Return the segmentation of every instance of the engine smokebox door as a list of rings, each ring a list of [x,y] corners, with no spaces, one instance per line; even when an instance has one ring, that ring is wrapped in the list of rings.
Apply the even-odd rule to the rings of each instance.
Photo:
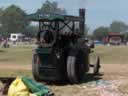
[[[60,71],[59,73],[60,68],[58,68],[59,59],[57,57],[53,49],[54,48],[37,48],[36,51],[37,55],[38,54],[40,61],[39,68],[39,72],[40,76],[42,79],[43,80],[56,80],[60,79]]]
[[[41,65],[39,66],[46,65],[47,66],[48,65],[49,57],[52,52],[52,48],[38,48],[37,47],[36,52],[38,55],[40,59],[41,63]]]

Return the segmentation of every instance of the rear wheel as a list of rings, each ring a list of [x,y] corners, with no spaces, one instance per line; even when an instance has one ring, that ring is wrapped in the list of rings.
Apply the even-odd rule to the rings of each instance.
[[[86,70],[85,65],[85,60],[84,53],[80,52],[79,52],[76,54],[72,53],[68,56],[67,61],[67,73],[68,79],[70,82],[71,83],[79,83],[81,81],[85,74],[85,68]]]
[[[40,81],[41,79],[39,75],[39,69],[40,63],[41,65],[40,59],[38,55],[39,54],[33,54],[32,65],[32,70],[33,76],[35,80]]]
[[[76,74],[76,62],[75,64],[76,60],[76,57],[74,56],[68,56],[67,61],[67,72],[68,78],[71,83],[77,83],[78,82]]]

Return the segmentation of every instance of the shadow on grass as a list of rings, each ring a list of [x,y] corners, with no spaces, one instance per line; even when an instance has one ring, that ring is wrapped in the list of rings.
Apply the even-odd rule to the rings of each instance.
[[[6,52],[4,50],[0,50],[1,54],[2,53]]]
[[[80,80],[82,81],[74,85],[78,85],[90,82],[100,80],[103,78],[101,77],[105,74],[101,73],[96,75],[89,73],[87,73],[83,79],[84,80]],[[68,80],[63,80],[65,81],[54,81],[56,82],[47,81],[41,82],[46,84],[49,85],[53,85],[62,86],[69,85],[73,85],[75,84],[71,84]]]
[[[86,74],[84,78],[80,83],[87,83],[92,81],[96,81],[102,79],[102,76],[105,74],[101,73],[95,75],[90,73],[89,73],[87,74]]]

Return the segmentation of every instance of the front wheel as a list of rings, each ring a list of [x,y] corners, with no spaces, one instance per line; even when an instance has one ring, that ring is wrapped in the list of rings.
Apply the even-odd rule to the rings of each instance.
[[[39,69],[40,63],[41,65],[40,59],[38,55],[39,54],[33,54],[32,63],[32,73],[35,80],[40,81],[41,79],[39,75]]]
[[[85,64],[86,64],[85,61],[84,53],[83,52],[79,52],[75,54],[74,52],[70,54],[67,58],[67,76],[70,83],[75,84],[73,83],[78,83],[82,80],[84,76],[86,71]]]
[[[100,59],[99,55],[96,59],[96,65],[95,63],[93,73],[95,74],[99,74],[100,64]]]

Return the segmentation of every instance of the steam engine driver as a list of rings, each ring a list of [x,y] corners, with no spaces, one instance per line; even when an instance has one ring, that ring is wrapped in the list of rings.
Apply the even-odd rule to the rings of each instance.
[[[46,30],[42,31],[37,34],[37,42],[40,44],[49,44],[53,42],[54,38],[53,33],[49,30]]]

